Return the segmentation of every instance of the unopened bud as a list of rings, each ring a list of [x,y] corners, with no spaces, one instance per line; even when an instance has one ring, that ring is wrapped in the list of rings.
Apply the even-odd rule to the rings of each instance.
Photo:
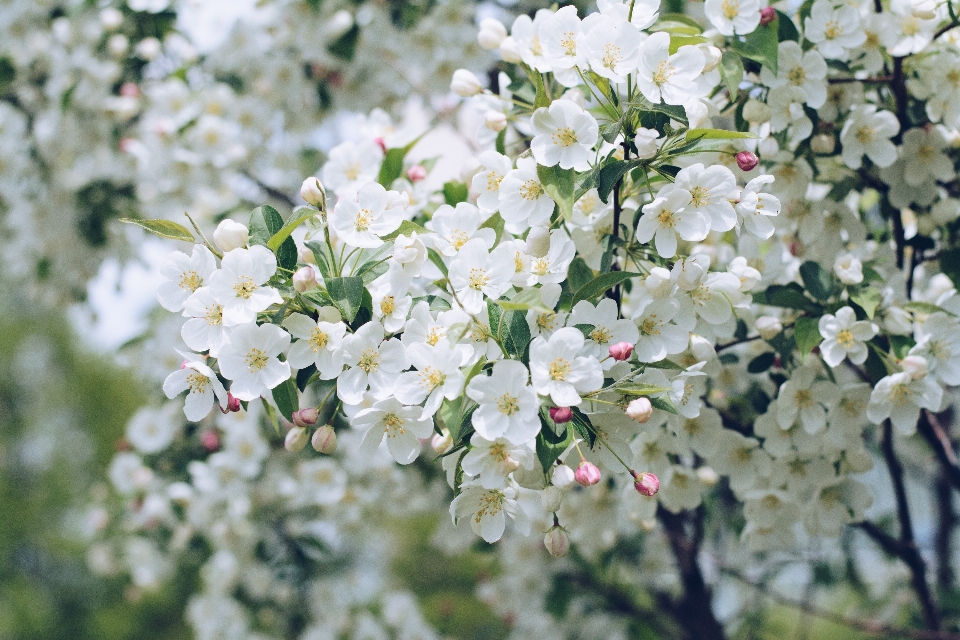
[[[770,107],[764,102],[751,98],[745,103],[742,113],[743,118],[748,122],[755,124],[761,124],[769,121],[772,114]]]
[[[219,223],[213,235],[215,244],[225,253],[239,248],[243,248],[247,246],[249,239],[249,232],[247,227],[243,224],[230,219],[225,219]]]
[[[418,182],[424,180],[427,176],[427,169],[422,165],[418,164],[413,166],[408,169],[407,174],[408,179],[412,182]]]
[[[562,424],[570,421],[573,417],[573,413],[571,407],[551,407],[549,410],[549,414],[552,420],[557,424]]]
[[[490,130],[498,133],[506,128],[507,124],[507,116],[502,112],[494,110],[490,110],[485,113],[484,120],[485,126]]]
[[[317,282],[315,273],[312,267],[306,266],[297,270],[293,276],[293,286],[297,292],[302,293],[309,291],[316,287],[318,283]]]
[[[822,155],[829,155],[833,153],[835,149],[836,143],[834,136],[827,134],[818,134],[812,137],[810,144],[811,149],[814,153]]]
[[[648,497],[655,495],[659,490],[660,486],[660,482],[655,474],[648,472],[638,473],[631,471],[631,475],[635,478],[634,486],[637,492]]]
[[[531,256],[535,258],[543,258],[549,252],[550,238],[550,231],[548,227],[544,226],[534,226],[529,231],[525,243],[525,251]]]
[[[759,158],[753,153],[749,151],[740,151],[735,157],[739,168],[743,171],[747,172],[752,170],[758,166],[759,162]]]
[[[569,536],[567,535],[566,531],[557,525],[555,525],[545,534],[544,541],[545,546],[551,555],[558,558],[564,557],[569,552],[570,546]]]
[[[582,458],[581,463],[576,470],[574,476],[577,483],[584,487],[597,484],[601,478],[601,472],[594,464]]]
[[[562,464],[555,467],[551,475],[551,483],[556,487],[562,490],[571,486],[575,481],[575,473],[570,467],[564,464]]]
[[[653,407],[651,401],[646,397],[639,397],[630,402],[626,410],[626,415],[633,420],[641,424],[646,423],[652,415],[653,411]]]
[[[619,342],[609,347],[608,353],[611,358],[618,361],[624,361],[630,358],[634,350],[634,345],[628,342]]]
[[[451,82],[450,88],[452,92],[462,97],[470,97],[482,93],[483,87],[476,75],[465,69],[459,69],[454,72]]]
[[[117,8],[109,7],[102,10],[99,15],[102,26],[108,31],[112,31],[118,28],[122,25],[123,15]]]
[[[771,340],[783,331],[783,327],[780,319],[772,316],[762,316],[756,319],[754,326],[763,340]]]
[[[434,434],[431,440],[431,448],[438,454],[442,454],[449,450],[453,443],[452,438],[448,430],[443,428],[442,434]]]
[[[212,430],[207,430],[202,433],[201,438],[201,443],[204,449],[209,452],[216,452],[220,447],[220,440],[216,431]]]
[[[299,427],[307,427],[316,424],[319,416],[319,412],[317,408],[309,407],[293,412],[292,416],[292,420],[295,425]]]
[[[698,467],[696,471],[698,477],[703,484],[707,486],[715,486],[719,480],[719,475],[713,468],[706,466]]]
[[[313,448],[318,452],[329,455],[333,453],[337,447],[337,437],[333,427],[326,425],[314,432],[311,442]]]
[[[381,150],[385,155],[388,151],[385,141],[383,137],[375,137],[374,142]]]
[[[512,36],[508,36],[500,43],[499,50],[501,58],[505,62],[517,64],[522,62],[522,57],[518,45]]]
[[[561,505],[563,495],[561,491],[558,487],[549,484],[541,493],[541,505],[544,510],[549,513],[558,511]]]
[[[765,26],[773,22],[776,18],[776,10],[772,7],[768,6],[761,9],[760,12],[760,25]]]
[[[312,176],[305,179],[302,184],[300,191],[301,198],[308,203],[322,209],[325,207],[325,190],[318,178]]]
[[[136,52],[139,57],[147,61],[151,61],[157,58],[162,51],[162,44],[159,39],[152,37],[147,37],[140,41],[136,47]]]
[[[241,400],[228,392],[227,399],[226,408],[221,410],[223,414],[234,412],[239,412],[242,407]]]
[[[901,365],[904,371],[908,373],[912,379],[917,380],[925,377],[929,371],[927,359],[922,356],[914,355],[908,355],[902,360]]]
[[[295,453],[304,449],[309,439],[309,437],[306,429],[302,427],[294,427],[288,431],[285,439],[284,446],[287,451]]]
[[[707,44],[698,44],[698,49],[703,56],[705,63],[703,70],[703,74],[715,70],[721,61],[722,53],[720,49],[714,46]]]
[[[306,247],[302,247],[298,253],[299,261],[308,264],[316,265],[316,259],[314,254],[312,250]]]
[[[497,49],[508,35],[506,27],[498,20],[494,18],[485,18],[479,22],[479,30],[477,40],[481,47],[487,50]]]

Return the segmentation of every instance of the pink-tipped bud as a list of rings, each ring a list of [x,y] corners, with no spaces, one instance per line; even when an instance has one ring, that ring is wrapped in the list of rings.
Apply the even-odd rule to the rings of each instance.
[[[449,450],[453,443],[453,442],[448,430],[443,429],[441,434],[434,434],[431,439],[431,447],[435,453],[442,454]]]
[[[374,139],[374,143],[378,145],[383,153],[386,154],[388,150],[385,141],[382,137],[378,137]]]
[[[648,497],[655,495],[659,490],[660,486],[660,482],[658,478],[655,474],[648,472],[638,473],[631,470],[631,475],[635,478],[634,486],[637,492]]]
[[[201,435],[201,444],[205,450],[211,453],[217,451],[220,447],[220,440],[216,431],[212,430],[206,430]]]
[[[609,347],[609,356],[615,360],[620,361],[628,360],[631,356],[634,350],[634,345],[628,342],[619,342]]]
[[[337,447],[337,437],[335,432],[331,426],[325,425],[316,431],[313,435],[311,442],[314,449],[319,452],[328,455],[333,453]]]
[[[317,422],[319,414],[318,409],[310,407],[293,412],[292,416],[292,420],[295,425],[299,427],[305,427],[314,425]]]
[[[309,435],[306,429],[302,427],[292,427],[287,433],[285,439],[284,446],[287,451],[295,453],[304,449],[309,439]]]
[[[549,410],[549,414],[552,420],[557,424],[562,424],[570,421],[573,417],[573,413],[571,407],[551,407]]]
[[[760,12],[760,25],[765,26],[773,22],[776,18],[776,10],[772,7],[768,6],[761,9]]]
[[[304,293],[315,288],[318,284],[315,273],[311,267],[306,266],[297,270],[293,275],[293,285],[295,290],[300,293]]]
[[[584,487],[597,484],[601,478],[601,472],[594,464],[582,458],[581,463],[576,470],[574,476],[577,483]]]
[[[227,398],[226,408],[220,410],[225,414],[233,412],[238,412],[241,410],[242,406],[240,399],[234,396],[228,391]]]
[[[564,529],[558,525],[554,525],[545,535],[544,542],[546,548],[551,556],[559,558],[564,557],[569,552],[570,546],[569,537]]]
[[[410,181],[415,183],[424,180],[427,176],[427,170],[423,165],[418,164],[411,167],[407,172],[407,176]]]
[[[181,363],[180,368],[182,370],[188,368],[189,365],[189,361],[185,360],[184,359]]]
[[[743,171],[747,172],[752,170],[758,166],[759,162],[759,158],[753,153],[749,151],[742,151],[737,153],[735,157],[739,168]]]
[[[653,407],[651,401],[646,397],[639,397],[629,403],[626,410],[626,415],[633,420],[641,424],[646,423],[652,415],[653,411]]]

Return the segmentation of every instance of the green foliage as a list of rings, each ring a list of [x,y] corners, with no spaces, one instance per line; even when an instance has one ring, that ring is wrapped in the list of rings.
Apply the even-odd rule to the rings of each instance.
[[[461,202],[466,202],[468,198],[469,192],[468,186],[464,183],[457,181],[451,181],[443,184],[443,193],[446,204],[453,206]]]
[[[347,322],[353,322],[356,317],[363,303],[363,298],[366,291],[362,278],[355,276],[332,278],[326,281],[327,290],[332,301]]]
[[[742,60],[738,54],[732,51],[723,51],[719,69],[722,79],[730,94],[731,101],[735,101],[739,93],[739,86],[743,79],[744,69]]]
[[[642,277],[642,274],[629,272],[616,271],[602,274],[582,286],[574,293],[572,303],[573,305],[582,300],[592,300],[602,295],[607,291],[624,281],[633,278]]]
[[[570,220],[572,216],[572,210],[574,202],[575,172],[571,169],[562,169],[558,166],[550,167],[538,165],[537,170],[538,177],[545,191],[555,202],[565,220]]]
[[[795,325],[794,334],[796,344],[801,356],[805,356],[811,352],[815,347],[821,343],[823,339],[819,331],[819,318],[804,317],[797,318]]]
[[[731,39],[731,45],[741,56],[759,63],[769,68],[774,74],[778,74],[778,52],[780,21],[777,19],[765,26],[759,26],[751,33],[746,36],[742,41],[735,38]]]
[[[334,56],[348,62],[352,60],[355,54],[361,31],[357,24],[353,24],[349,30],[327,45],[327,51]]]
[[[299,409],[299,398],[296,385],[293,379],[288,379],[276,387],[272,391],[272,396],[277,405],[281,415],[286,419],[292,421],[292,414]]]
[[[123,223],[133,224],[159,236],[170,239],[187,242],[196,242],[195,238],[186,227],[177,223],[171,221],[159,219],[153,220],[146,220],[126,218],[120,218],[119,221]]]
[[[294,230],[304,222],[318,213],[317,211],[309,207],[297,207],[293,212],[283,227],[274,234],[267,243],[267,247],[272,251],[276,252],[290,236]]]
[[[248,226],[251,245],[259,245],[269,248],[269,244],[272,238],[281,231],[284,226],[284,222],[278,211],[271,206],[265,204],[252,211]],[[295,242],[289,236],[279,244],[279,248],[275,251],[279,266],[291,271],[297,265],[297,250]]]

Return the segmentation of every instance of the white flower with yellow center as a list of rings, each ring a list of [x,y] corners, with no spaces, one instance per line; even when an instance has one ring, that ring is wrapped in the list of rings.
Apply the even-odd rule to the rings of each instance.
[[[544,57],[551,67],[555,78],[563,85],[569,87],[577,86],[581,80],[576,67],[587,68],[586,54],[580,42],[582,38],[581,25],[576,6],[568,5],[543,20],[539,27],[538,34]]]
[[[229,341],[221,350],[219,358],[220,373],[232,381],[230,392],[240,400],[251,401],[277,386],[289,378],[291,370],[289,363],[279,361],[278,356],[290,345],[290,335],[274,324],[257,325],[251,322],[236,327],[229,332]]]
[[[720,34],[727,36],[736,35],[740,36],[750,34],[758,27],[760,20],[760,0],[705,0],[704,7],[705,14],[707,18]]]
[[[804,52],[798,43],[793,41],[781,42],[778,49],[778,72],[776,76],[765,66],[761,69],[760,80],[773,90],[788,86],[795,87],[803,93],[807,105],[815,109],[819,108],[825,104],[827,97],[827,85],[826,81],[827,65],[822,55],[815,50]]]
[[[653,240],[658,254],[665,259],[676,256],[678,236],[685,241],[699,241],[705,239],[709,231],[709,227],[706,216],[696,209],[686,210],[692,199],[690,192],[670,185],[660,190],[655,200],[642,208],[643,214],[639,220],[636,232],[636,239],[644,244]]]
[[[877,325],[868,321],[857,321],[855,312],[851,307],[846,306],[838,309],[835,315],[827,314],[821,317],[819,321],[819,331],[824,340],[820,346],[820,351],[826,363],[831,367],[837,367],[846,357],[854,364],[862,364],[867,359],[868,349],[865,343],[871,339],[878,333],[879,329]]]
[[[345,404],[356,405],[361,404],[368,388],[377,400],[389,396],[401,371],[408,367],[404,345],[396,338],[384,341],[385,332],[382,324],[375,320],[360,327],[355,333],[344,337],[341,348],[344,365],[350,367],[338,376],[337,395]]]
[[[609,298],[603,298],[595,306],[588,301],[582,299],[574,306],[567,320],[567,326],[588,325],[592,326],[587,335],[587,340],[582,351],[582,355],[588,355],[600,360],[604,369],[610,369],[617,361],[608,357],[610,347],[615,344],[625,342],[633,345],[640,339],[637,327],[631,320],[618,318],[617,302]]]
[[[546,255],[539,257],[531,257],[529,264],[529,280],[525,283],[529,286],[536,284],[558,284],[566,280],[568,268],[576,253],[576,246],[565,231],[561,228],[552,230],[550,234],[550,244]]]
[[[598,140],[599,130],[596,119],[578,105],[569,100],[556,100],[548,107],[541,107],[534,112],[531,121],[534,137],[531,143],[531,150],[539,165],[554,166],[559,164],[560,168],[581,171],[589,169],[592,156],[591,150]]]
[[[478,314],[483,307],[484,295],[495,301],[511,286],[510,282],[514,274],[514,267],[511,247],[499,247],[492,252],[488,252],[488,246],[484,240],[477,238],[466,243],[451,264],[449,271],[450,282],[457,294],[457,299],[468,314]]]
[[[412,304],[412,297],[407,293],[409,280],[400,269],[392,269],[367,285],[371,296],[373,317],[384,325],[385,332],[394,333],[402,330],[407,320],[408,314]]]
[[[934,379],[932,375],[917,375],[907,371],[903,371],[886,376],[877,383],[872,392],[867,410],[867,416],[874,424],[880,424],[888,417],[897,431],[904,435],[909,435],[915,432],[921,408],[936,412],[940,410],[943,397],[943,389]]]
[[[516,491],[512,486],[501,489],[485,489],[477,483],[463,483],[461,492],[451,503],[450,512],[455,524],[461,519],[468,518],[472,530],[490,544],[502,538],[506,523],[506,515],[510,516],[521,535],[528,535],[530,527],[530,519],[516,500]]]
[[[515,234],[521,233],[530,227],[545,224],[549,221],[555,205],[554,201],[545,191],[537,176],[537,162],[531,156],[517,160],[517,168],[506,174],[500,184],[499,207],[500,213],[504,220],[508,231]]]
[[[226,341],[228,331],[223,322],[223,306],[214,299],[209,287],[201,287],[185,302],[183,315],[190,318],[186,321],[181,329],[181,336],[188,347],[198,352],[209,351],[210,357],[217,357],[219,350]]]
[[[538,289],[543,308],[533,308],[527,311],[526,318],[532,337],[541,335],[548,336],[558,329],[565,326],[567,313],[563,311],[554,311],[562,293],[561,285],[554,283],[548,283]]]
[[[501,360],[495,363],[490,376],[480,374],[473,378],[467,386],[466,395],[480,405],[472,415],[472,424],[477,434],[488,441],[503,439],[514,444],[524,444],[532,441],[540,431],[540,423],[538,415],[539,404],[536,393],[529,384],[529,373],[525,365],[515,360]]]
[[[457,398],[463,392],[464,376],[460,369],[463,363],[462,352],[454,347],[448,340],[444,339],[433,346],[422,343],[413,344],[406,348],[406,358],[416,370],[400,374],[394,388],[394,395],[402,404],[415,405],[425,401],[423,417],[430,417],[437,411],[444,397],[450,400]]]
[[[660,0],[597,0],[597,7],[601,15],[623,21],[629,20],[634,27],[641,30],[645,29],[655,23],[659,16]]]
[[[431,236],[424,236],[424,240],[433,243],[433,247],[443,256],[455,256],[463,246],[475,238],[481,238],[489,248],[497,241],[497,232],[489,228],[479,228],[485,218],[490,217],[482,214],[479,209],[467,202],[459,202],[455,208],[447,204],[443,204],[438,207],[427,225],[435,235]]]
[[[790,429],[798,419],[802,428],[808,433],[813,434],[823,431],[826,425],[826,410],[840,399],[839,387],[832,382],[816,380],[816,371],[810,367],[801,367],[796,370],[791,378],[781,385],[777,401],[777,420],[782,430]]]
[[[271,287],[262,286],[275,274],[277,267],[276,256],[264,246],[255,245],[247,249],[236,249],[225,254],[221,262],[221,269],[210,275],[210,292],[216,302],[222,306],[222,321],[225,326],[229,327],[244,323],[253,323],[256,319],[257,313],[265,310],[273,304],[282,304],[283,300],[277,290]]]
[[[163,308],[172,312],[177,312],[183,309],[188,298],[196,291],[205,285],[210,277],[216,270],[216,263],[214,255],[205,247],[201,245],[195,245],[192,254],[188,256],[182,252],[176,251],[169,255],[160,266],[160,273],[168,280],[160,285],[157,291],[158,300]]]
[[[942,312],[935,312],[926,318],[924,322],[918,325],[915,335],[918,343],[910,350],[909,355],[916,355],[924,357],[928,363],[930,371],[945,384],[953,386],[960,385],[960,324],[956,317],[950,316]]]
[[[529,470],[534,467],[535,451],[532,439],[523,444],[515,444],[503,438],[489,440],[479,435],[471,437],[470,448],[460,461],[465,476],[476,477],[481,486],[486,489],[502,489],[507,485],[507,475],[521,468]]]
[[[352,427],[359,430],[366,430],[360,444],[360,452],[368,457],[374,455],[381,444],[385,441],[391,457],[400,464],[409,464],[415,460],[420,450],[420,439],[427,438],[433,433],[432,421],[429,416],[424,417],[420,408],[413,406],[405,406],[395,398],[391,397],[376,402],[372,407],[359,411],[350,423]]]
[[[689,329],[681,327],[672,322],[679,312],[680,306],[678,301],[672,297],[645,298],[633,316],[633,321],[638,328],[639,333],[634,352],[639,362],[657,362],[663,360],[668,355],[674,355],[683,352],[688,345],[690,333]]]
[[[882,168],[892,165],[897,160],[897,148],[890,139],[899,132],[900,127],[896,116],[888,111],[877,111],[876,105],[863,105],[853,110],[844,124],[840,137],[842,148],[841,156],[845,165],[852,169],[859,169],[862,165],[862,158],[865,154],[873,163]]]
[[[636,27],[622,19],[594,14],[597,18],[584,20],[585,35],[583,41],[590,67],[595,73],[616,83],[624,83],[628,75],[636,70],[639,58],[639,48],[643,38]]]
[[[327,190],[332,190],[339,196],[351,190],[355,191],[363,185],[376,179],[383,159],[383,152],[379,145],[371,139],[362,142],[346,141],[338,145],[332,149],[322,171],[322,181]]]
[[[338,376],[342,370],[343,364],[340,348],[346,332],[346,325],[339,320],[339,314],[330,307],[322,307],[319,321],[298,313],[291,314],[283,321],[283,325],[297,341],[292,344],[287,354],[287,361],[291,367],[299,370],[315,364],[321,380],[329,380]],[[337,317],[331,317],[331,311]]]
[[[766,185],[774,182],[774,176],[764,174],[749,181],[740,194],[740,198],[735,208],[740,223],[747,232],[762,239],[770,238],[774,232],[774,227],[770,218],[779,215],[781,208],[780,200],[775,196],[761,191]]]
[[[376,182],[367,182],[357,191],[347,191],[341,196],[329,218],[331,226],[339,239],[352,247],[365,248],[379,248],[383,243],[380,237],[398,229],[403,219],[403,208],[397,205],[396,192],[389,192]]]
[[[577,356],[584,345],[585,340],[580,330],[572,327],[566,327],[556,331],[547,339],[541,336],[534,339],[530,345],[530,368],[533,387],[539,395],[549,396],[557,406],[572,406],[580,404],[583,398],[578,394],[596,391],[603,386],[603,372],[600,364],[595,357]]]
[[[866,35],[860,24],[860,14],[857,8],[849,4],[843,3],[836,4],[831,0],[816,0],[811,8],[810,14],[804,22],[804,34],[807,39],[814,43],[825,58],[845,60],[849,57],[849,50],[864,44]]]
[[[940,128],[932,127],[928,129],[918,127],[909,130],[903,135],[902,156],[904,163],[904,179],[909,186],[918,187],[924,185],[932,186],[935,180],[949,182],[955,174],[952,161],[946,154],[947,143]]]
[[[513,168],[512,161],[506,156],[491,150],[480,154],[478,159],[483,168],[473,177],[471,184],[473,191],[479,194],[477,201],[478,208],[485,213],[491,213],[497,210],[499,206],[499,200],[500,186],[503,179]]]
[[[526,15],[521,15],[516,18],[511,28],[510,39],[518,51],[524,64],[540,72],[550,72],[553,68],[545,56],[539,33],[540,27],[546,19],[555,14],[548,9],[538,9],[533,19]]]
[[[658,32],[649,36],[641,46],[637,79],[637,86],[645,98],[656,105],[663,100],[666,104],[681,105],[689,102],[697,93],[697,79],[701,74],[705,63],[703,55],[695,46],[686,45],[679,48],[673,56],[669,54],[670,36],[664,32]]]
[[[689,192],[692,199],[684,209],[703,213],[709,223],[711,231],[727,231],[733,229],[737,221],[736,213],[731,202],[737,187],[736,180],[731,170],[721,165],[715,165],[705,168],[703,164],[697,163],[679,170],[674,185]]]
[[[168,398],[173,399],[184,391],[188,391],[184,407],[184,413],[189,421],[198,422],[208,415],[216,398],[222,408],[226,406],[227,398],[227,393],[216,374],[206,363],[206,357],[180,352],[185,359],[180,369],[168,375],[163,384],[163,390]]]

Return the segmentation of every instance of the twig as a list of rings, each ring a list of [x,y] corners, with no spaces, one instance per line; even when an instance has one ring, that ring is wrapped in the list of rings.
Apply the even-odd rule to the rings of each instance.
[[[249,172],[245,170],[240,172],[241,174],[252,181],[271,198],[283,202],[292,208],[297,207],[297,202],[284,192],[279,190],[264,183]]]
[[[843,77],[832,77],[827,80],[829,84],[843,84],[852,83],[875,84],[887,84],[892,81],[892,76],[881,76],[883,77],[869,78]]]
[[[957,522],[957,518],[954,510],[952,488],[949,480],[940,474],[935,481],[934,490],[938,513],[938,526],[935,544],[937,559],[937,584],[940,589],[947,590],[953,586],[954,574],[951,563],[952,549],[951,538],[953,530]]]
[[[921,412],[917,427],[919,433],[928,443],[943,467],[946,474],[946,478],[955,489],[960,491],[960,467],[951,441],[946,431],[935,414],[925,410]]]

